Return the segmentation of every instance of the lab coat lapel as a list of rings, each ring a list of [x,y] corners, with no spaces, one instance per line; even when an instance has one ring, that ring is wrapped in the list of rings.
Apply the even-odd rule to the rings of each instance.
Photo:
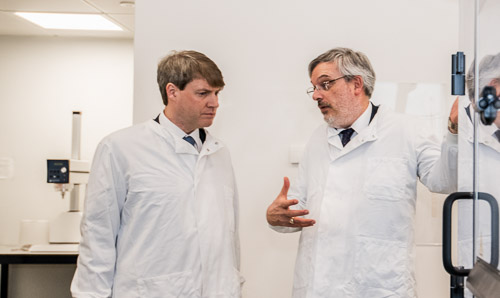
[[[375,117],[369,125],[369,126],[360,132],[353,138],[347,144],[341,151],[337,159],[345,155],[359,147],[376,140],[378,138],[377,131],[377,125],[379,117]]]
[[[492,136],[489,141],[490,142],[489,146],[493,149],[499,153],[500,153],[500,142],[497,140]]]
[[[204,156],[207,156],[213,154],[219,150],[223,147],[222,143],[211,135],[207,130],[205,130],[206,134],[206,139],[204,143],[200,152],[200,158]]]
[[[196,163],[194,179],[195,187],[198,185],[201,173],[203,173],[208,161],[208,158],[222,148],[223,146],[220,141],[219,141],[213,137],[205,130],[206,134],[206,139],[198,156],[197,162]]]
[[[485,132],[487,131],[483,130],[479,133],[479,142],[492,149],[500,153],[500,142],[497,140],[495,136],[487,133]],[[470,141],[473,142],[473,140]]]
[[[489,147],[493,150],[500,153],[500,143],[496,138],[494,135],[490,135],[484,128],[480,126],[478,130],[479,131],[478,136],[478,141],[479,143],[485,145],[483,146]],[[473,132],[474,128],[472,122],[467,119],[468,122],[464,130],[465,131],[459,130],[459,134],[465,135],[469,143],[473,144],[474,141],[473,136]]]

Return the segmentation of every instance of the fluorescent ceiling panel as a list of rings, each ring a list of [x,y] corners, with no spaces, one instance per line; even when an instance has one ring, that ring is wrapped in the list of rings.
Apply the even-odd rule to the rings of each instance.
[[[72,14],[50,13],[39,13],[17,12],[15,14],[37,25],[47,29],[83,30],[97,30],[118,31],[122,31],[123,29],[101,15],[91,14]]]

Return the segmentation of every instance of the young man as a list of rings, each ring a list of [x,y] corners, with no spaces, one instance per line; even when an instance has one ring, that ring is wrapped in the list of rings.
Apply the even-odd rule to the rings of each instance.
[[[218,107],[218,94],[224,86],[222,74],[214,62],[203,54],[193,51],[181,51],[167,56],[158,65],[158,83],[165,107],[156,119],[116,132],[105,138],[98,146],[92,166],[81,229],[82,237],[77,269],[71,287],[73,297],[119,297],[240,297],[242,279],[239,274],[238,206],[236,185],[229,153],[222,143],[204,129],[212,124]]]

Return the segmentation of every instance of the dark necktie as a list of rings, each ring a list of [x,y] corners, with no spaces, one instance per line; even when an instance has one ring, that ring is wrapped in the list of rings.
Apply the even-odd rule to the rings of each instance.
[[[345,146],[350,140],[354,132],[354,130],[355,129],[349,128],[340,132],[339,135],[341,139],[342,144],[345,148]]]
[[[196,147],[195,145],[196,143],[193,137],[192,137],[188,135],[182,138],[193,146]]]
[[[499,142],[500,142],[500,129],[499,129],[494,133]]]

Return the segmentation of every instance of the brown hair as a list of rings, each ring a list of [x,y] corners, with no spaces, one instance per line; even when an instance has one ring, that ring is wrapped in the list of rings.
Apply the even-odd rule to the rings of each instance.
[[[186,85],[195,79],[205,79],[211,87],[221,88],[225,85],[222,74],[216,64],[204,54],[194,51],[182,51],[178,52],[174,51],[159,62],[157,72],[157,80],[162,97],[164,105],[168,105],[168,97],[166,91],[166,84],[171,83],[178,87],[180,90],[184,90]]]

